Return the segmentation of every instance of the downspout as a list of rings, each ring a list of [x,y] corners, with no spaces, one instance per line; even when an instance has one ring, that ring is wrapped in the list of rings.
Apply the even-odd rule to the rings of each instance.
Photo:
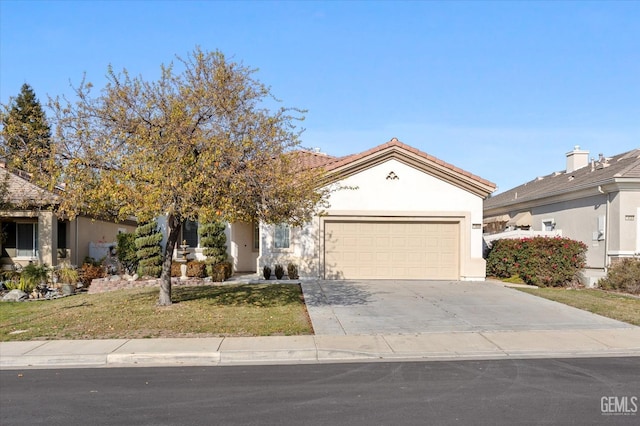
[[[602,187],[598,185],[598,192],[606,195],[605,223],[605,239],[604,262],[604,273],[607,274],[608,272],[609,259],[608,254],[609,250],[610,220],[609,221],[610,201],[610,193],[603,191]]]

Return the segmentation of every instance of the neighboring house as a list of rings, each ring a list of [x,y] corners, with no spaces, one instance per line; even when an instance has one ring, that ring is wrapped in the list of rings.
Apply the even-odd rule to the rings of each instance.
[[[16,264],[24,266],[30,262],[43,263],[52,266],[60,263],[81,264],[84,258],[89,255],[89,242],[115,242],[118,232],[134,232],[135,222],[116,223],[79,216],[74,221],[57,217],[54,211],[59,199],[57,194],[43,189],[30,182],[28,174],[18,171],[10,171],[5,168],[5,164],[0,162],[0,187],[5,193],[0,201],[0,268],[8,268]],[[1,208],[2,200],[9,205]]]
[[[227,231],[228,250],[236,271],[260,272],[263,266],[273,267],[278,263],[286,267],[289,262],[296,264],[302,278],[345,279],[412,279],[483,280],[485,276],[485,262],[482,256],[482,201],[496,189],[494,184],[394,139],[362,153],[341,157],[334,157],[317,152],[306,152],[306,166],[324,168],[331,184],[347,188],[332,192],[329,201],[331,206],[304,227],[291,227],[286,224],[275,225],[240,223],[229,224]],[[190,222],[183,231],[183,238],[192,247],[197,246],[197,225]]]
[[[587,265],[582,277],[583,283],[590,286],[606,274],[607,267],[616,259],[640,255],[640,152],[640,148],[608,158],[601,154],[597,160],[589,158],[589,152],[576,147],[566,154],[566,170],[541,177],[487,199],[484,205],[485,229],[492,239],[500,238],[501,232],[519,229],[527,229],[534,232],[555,231],[565,237],[584,242],[588,246]]]

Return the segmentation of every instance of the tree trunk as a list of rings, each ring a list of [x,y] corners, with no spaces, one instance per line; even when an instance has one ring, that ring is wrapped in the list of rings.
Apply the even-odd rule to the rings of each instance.
[[[167,241],[164,254],[161,276],[161,282],[158,305],[161,306],[168,306],[172,304],[171,295],[172,284],[171,283],[171,268],[174,250],[178,239],[181,227],[181,224],[173,214],[169,214],[167,217]]]

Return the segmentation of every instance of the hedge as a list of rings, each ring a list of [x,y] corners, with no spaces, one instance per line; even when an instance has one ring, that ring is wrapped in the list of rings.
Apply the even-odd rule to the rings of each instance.
[[[576,282],[578,272],[585,266],[587,245],[582,242],[560,237],[551,238],[545,237],[535,237],[522,239],[502,239],[495,241],[487,257],[487,275],[502,278],[509,278],[513,276],[518,276],[527,284],[545,287],[556,287],[568,285]]]

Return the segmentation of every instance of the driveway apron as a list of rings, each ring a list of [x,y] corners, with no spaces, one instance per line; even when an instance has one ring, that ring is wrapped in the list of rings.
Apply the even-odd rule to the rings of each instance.
[[[626,328],[634,326],[521,292],[494,282],[423,281],[415,280],[346,280],[342,281],[303,281],[302,288],[315,333],[319,335],[352,335],[407,334],[442,332],[462,332],[589,329]]]

